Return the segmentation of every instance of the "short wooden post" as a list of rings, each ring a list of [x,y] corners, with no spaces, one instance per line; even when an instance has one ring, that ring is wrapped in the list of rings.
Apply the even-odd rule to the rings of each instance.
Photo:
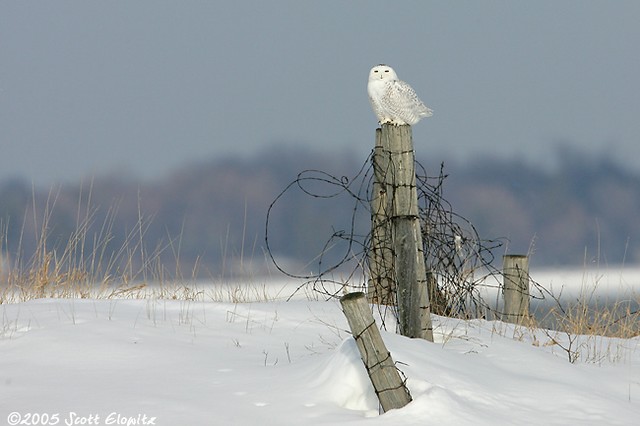
[[[357,292],[345,295],[340,300],[345,315],[347,319],[353,336],[356,342],[364,364],[384,412],[393,409],[402,408],[412,400],[409,392],[401,378],[396,368],[393,360],[383,341],[363,292]]]
[[[525,255],[505,255],[503,258],[503,285],[504,303],[502,321],[518,324],[522,323],[525,318],[529,316],[529,258]]]
[[[391,223],[389,219],[392,188],[386,180],[386,176],[389,171],[389,153],[383,149],[381,138],[381,129],[376,129],[376,143],[372,158],[374,174],[374,181],[372,187],[371,212],[371,242],[368,262],[370,274],[367,296],[370,303],[375,303],[385,305],[396,305],[395,295],[396,288],[393,276],[393,257],[391,235]]]
[[[390,219],[391,223],[396,284],[400,333],[405,336],[422,338],[433,342],[433,333],[421,231],[420,227],[415,168],[415,154],[413,148],[411,127],[407,125],[399,126],[383,124],[381,128],[381,143],[383,151],[387,151],[389,156],[389,169],[385,176],[385,182],[391,189],[392,193]]]

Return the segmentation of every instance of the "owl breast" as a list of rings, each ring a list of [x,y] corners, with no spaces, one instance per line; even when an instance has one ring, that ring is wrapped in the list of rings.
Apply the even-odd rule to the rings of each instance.
[[[426,107],[409,84],[397,78],[397,75],[393,69],[385,65],[380,65],[371,69],[369,76],[368,89],[368,93],[373,110],[377,117],[380,124],[387,123],[397,125],[415,125],[421,118],[431,116],[433,112],[430,108]]]

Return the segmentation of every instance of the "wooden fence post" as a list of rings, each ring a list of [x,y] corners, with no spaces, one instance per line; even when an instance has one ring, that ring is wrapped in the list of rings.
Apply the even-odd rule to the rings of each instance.
[[[361,357],[384,412],[393,409],[402,408],[412,400],[410,395],[395,366],[394,362],[383,341],[363,292],[357,292],[345,295],[340,300],[345,315],[348,321],[353,336],[356,341]]]
[[[525,255],[505,255],[503,258],[503,285],[504,303],[502,321],[519,324],[529,315],[529,258]]]
[[[407,125],[398,126],[383,124],[381,128],[381,148],[389,153],[389,162],[388,171],[385,176],[385,182],[392,192],[390,219],[392,232],[392,240],[400,331],[403,336],[423,338],[433,342],[433,333],[425,264],[419,215],[415,168],[415,154],[413,148],[411,127]]]
[[[391,224],[389,217],[391,209],[390,205],[392,190],[385,177],[389,170],[389,152],[384,150],[381,139],[381,129],[376,129],[376,141],[372,159],[374,174],[374,179],[372,187],[371,214],[371,243],[369,257],[369,264],[370,276],[367,296],[370,303],[386,305],[396,305],[395,295],[396,288],[393,276],[393,257],[391,235]]]

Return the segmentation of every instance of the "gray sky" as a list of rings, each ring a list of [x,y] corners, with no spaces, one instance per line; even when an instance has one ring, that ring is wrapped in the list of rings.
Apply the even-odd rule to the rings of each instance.
[[[414,140],[420,156],[447,156],[462,160],[486,157],[525,158],[536,164],[548,164],[559,141],[590,153],[607,154],[640,171],[640,7],[639,1],[534,1],[382,2],[376,1],[268,2],[160,1],[34,1],[0,0],[0,179],[19,175],[40,184],[118,171],[152,179],[191,161],[260,152],[275,142],[303,145],[341,153],[347,150],[366,157],[372,146],[376,122],[365,92],[370,67],[382,62],[393,66],[401,78],[409,82],[436,114],[414,126]]]

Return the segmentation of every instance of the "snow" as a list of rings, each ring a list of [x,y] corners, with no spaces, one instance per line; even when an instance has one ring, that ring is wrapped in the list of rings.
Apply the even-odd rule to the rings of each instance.
[[[0,305],[0,424],[22,419],[22,424],[293,425],[308,424],[398,425],[429,424],[452,425],[540,425],[637,425],[640,413],[640,339],[613,339],[581,335],[573,344],[583,352],[578,362],[569,363],[566,352],[544,332],[493,321],[476,320],[468,321],[434,317],[436,343],[406,338],[391,331],[382,331],[383,339],[406,380],[414,401],[404,408],[380,414],[377,401],[338,301],[314,300],[307,294],[290,301],[283,300],[289,290],[285,284],[273,286],[279,296],[271,300],[235,303],[229,300],[97,299],[43,299]],[[560,345],[569,345],[568,335],[555,335]]]

